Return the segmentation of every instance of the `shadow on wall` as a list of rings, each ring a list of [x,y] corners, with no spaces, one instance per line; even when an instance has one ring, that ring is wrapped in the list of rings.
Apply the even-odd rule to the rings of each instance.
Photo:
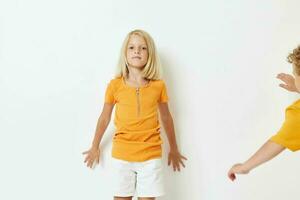
[[[175,131],[178,147],[182,154],[188,158],[188,161],[185,162],[186,168],[182,169],[181,168],[181,172],[174,172],[172,167],[167,165],[167,161],[169,150],[169,146],[166,134],[161,121],[161,135],[163,142],[163,156],[164,170],[166,190],[166,195],[157,199],[162,200],[178,200],[189,199],[194,198],[197,193],[197,199],[201,199],[201,189],[197,189],[195,192],[195,186],[191,186],[195,181],[191,181],[198,178],[196,174],[193,174],[191,163],[194,158],[192,158],[187,154],[187,150],[181,149],[181,141],[182,135],[179,135],[181,131],[179,130],[185,130],[184,125],[178,122],[183,118],[182,113],[185,108],[178,107],[185,104],[179,101],[185,98],[174,98],[182,95],[177,93],[179,92],[177,87],[182,84],[179,83],[187,79],[186,74],[182,73],[171,73],[175,68],[176,72],[182,72],[185,70],[177,70],[177,69],[181,69],[180,62],[175,62],[172,57],[172,64],[166,55],[160,53],[160,59],[161,61],[163,74],[162,79],[165,81],[169,98],[169,107],[171,114],[173,118]],[[198,168],[193,170],[199,170]],[[173,64],[176,63],[176,66]]]

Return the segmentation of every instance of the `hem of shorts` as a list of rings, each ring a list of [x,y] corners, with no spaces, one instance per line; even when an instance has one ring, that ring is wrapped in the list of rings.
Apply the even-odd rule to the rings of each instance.
[[[144,194],[142,195],[138,194],[135,196],[142,198],[147,198],[145,197],[153,198],[165,196],[165,192],[161,192],[163,193],[154,194],[156,195],[151,194],[147,195],[148,194]]]
[[[133,194],[123,194],[117,193],[113,193],[113,196],[116,197],[132,197],[135,195]]]

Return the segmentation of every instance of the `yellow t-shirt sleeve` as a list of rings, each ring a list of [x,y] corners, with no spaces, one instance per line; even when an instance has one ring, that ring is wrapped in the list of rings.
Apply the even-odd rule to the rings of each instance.
[[[300,109],[299,107],[295,107],[292,105],[286,109],[286,113],[285,120],[281,128],[276,135],[272,136],[270,140],[291,150],[292,151],[296,151],[300,149]]]
[[[107,86],[105,94],[105,103],[115,104],[113,103],[115,103],[115,99],[114,95],[115,87],[113,81],[110,81]]]
[[[163,80],[162,83],[161,92],[160,96],[159,103],[163,103],[168,102],[169,98],[168,99],[167,89],[165,84]]]

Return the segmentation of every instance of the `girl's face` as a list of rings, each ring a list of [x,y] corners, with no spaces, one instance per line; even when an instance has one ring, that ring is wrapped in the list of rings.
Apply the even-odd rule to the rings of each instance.
[[[293,66],[293,73],[295,77],[295,83],[296,87],[298,90],[299,92],[300,90],[300,74],[299,76],[296,72],[296,67],[294,63]]]
[[[134,34],[132,35],[131,35],[127,46],[127,50],[126,55],[127,61],[130,67],[141,69],[145,66],[148,60],[148,50],[147,45],[143,37]]]

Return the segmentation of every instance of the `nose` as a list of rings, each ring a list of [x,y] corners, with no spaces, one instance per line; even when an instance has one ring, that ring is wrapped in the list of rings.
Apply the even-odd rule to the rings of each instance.
[[[136,54],[140,54],[140,48],[136,48],[134,52]]]

